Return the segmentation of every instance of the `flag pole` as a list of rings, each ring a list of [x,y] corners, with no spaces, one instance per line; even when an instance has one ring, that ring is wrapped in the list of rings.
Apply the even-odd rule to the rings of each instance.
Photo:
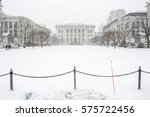
[[[111,62],[111,68],[112,76],[113,88],[114,96],[115,94],[115,82],[113,70],[112,61]]]

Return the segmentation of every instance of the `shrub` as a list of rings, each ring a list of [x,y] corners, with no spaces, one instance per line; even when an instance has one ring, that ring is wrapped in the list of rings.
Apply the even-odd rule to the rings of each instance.
[[[144,44],[143,43],[139,43],[137,46],[137,48],[144,48]]]

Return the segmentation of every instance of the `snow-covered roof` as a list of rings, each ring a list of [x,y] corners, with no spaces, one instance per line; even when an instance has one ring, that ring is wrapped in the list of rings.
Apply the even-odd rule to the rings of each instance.
[[[79,23],[66,23],[68,24],[60,25],[56,25],[56,27],[90,27],[88,26],[92,27],[95,27],[95,25],[90,25]]]
[[[10,34],[8,33],[3,33],[2,36],[8,36]]]
[[[131,12],[133,13],[129,13],[125,16],[146,16],[148,14],[145,12]]]
[[[68,23],[63,25],[67,26],[86,26],[86,24],[78,23]]]

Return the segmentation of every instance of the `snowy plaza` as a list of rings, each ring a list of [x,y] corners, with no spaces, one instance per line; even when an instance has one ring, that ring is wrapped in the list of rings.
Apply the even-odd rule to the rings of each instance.
[[[107,48],[102,46],[51,46],[42,48],[38,47],[32,48],[24,48],[7,50],[3,49],[0,49],[0,75],[4,73],[9,73],[11,68],[15,74],[16,73],[31,76],[46,76],[55,75],[67,72],[72,71],[75,65],[77,70],[87,73],[91,74],[111,76],[113,70],[113,75],[125,74],[131,72],[138,71],[139,65],[142,70],[149,72],[150,70],[149,57],[150,49],[123,48],[117,48],[115,49],[111,47]],[[73,72],[62,76],[49,78],[29,78],[13,75],[13,80],[14,90],[10,92],[10,76],[8,75],[0,78],[0,99],[5,100],[10,99],[14,100],[37,99],[49,100],[50,99],[97,99],[99,100],[104,99],[108,100],[115,99],[135,99],[150,100],[150,75],[142,72],[141,77],[141,88],[142,89],[138,90],[138,72],[130,75],[119,77],[114,77],[114,88],[113,85],[112,77],[95,77],[82,74],[76,72],[76,90],[74,90],[74,74]],[[115,94],[113,93],[115,88]]]

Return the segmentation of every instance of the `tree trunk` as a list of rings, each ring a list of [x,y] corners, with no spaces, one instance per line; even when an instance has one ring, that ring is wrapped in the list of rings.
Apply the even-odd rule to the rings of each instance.
[[[148,49],[150,44],[149,43],[149,38],[148,36],[147,43],[147,47]]]
[[[43,35],[41,33],[41,48],[43,48]]]
[[[32,46],[34,49],[34,39],[33,28],[32,31]]]

